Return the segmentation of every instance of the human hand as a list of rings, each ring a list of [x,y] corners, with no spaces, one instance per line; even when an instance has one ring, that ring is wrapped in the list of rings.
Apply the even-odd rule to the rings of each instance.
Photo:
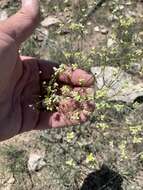
[[[88,103],[84,103],[76,105],[74,100],[70,99],[65,103],[61,102],[59,108],[65,104],[67,113],[63,113],[60,108],[55,112],[49,112],[39,111],[34,108],[36,98],[41,95],[41,90],[40,85],[42,81],[46,81],[50,80],[51,76],[54,72],[53,67],[57,67],[57,65],[48,61],[40,60],[35,58],[27,57],[23,57],[19,55],[19,50],[21,43],[25,41],[32,33],[36,27],[39,22],[39,5],[38,0],[22,0],[22,6],[20,10],[14,15],[5,21],[0,22],[0,98],[1,96],[0,105],[0,109],[1,113],[0,118],[0,141],[10,138],[18,134],[23,132],[28,131],[35,129],[45,129],[50,128],[61,127],[78,124],[80,122],[86,121],[90,111],[92,110],[90,105]],[[85,88],[93,84],[93,77],[84,71],[79,69],[73,71],[68,68],[58,77],[58,82],[70,85],[73,91],[82,91],[84,95],[86,92]],[[77,108],[79,112],[79,119],[72,119],[69,117]],[[78,81],[83,80],[82,86]],[[70,72],[70,78],[69,75],[69,70]]]

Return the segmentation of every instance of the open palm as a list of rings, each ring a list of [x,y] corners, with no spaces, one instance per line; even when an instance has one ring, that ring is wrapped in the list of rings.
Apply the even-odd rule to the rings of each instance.
[[[70,99],[64,104],[62,101],[59,107],[64,105],[66,113],[61,111],[58,109],[55,113],[51,112],[37,111],[33,106],[37,97],[41,96],[41,81],[46,81],[50,80],[51,76],[54,72],[53,67],[58,66],[55,64],[48,61],[40,60],[36,59],[36,58],[20,56],[19,54],[19,50],[21,43],[25,41],[32,33],[36,27],[39,22],[39,5],[38,0],[22,0],[22,7],[17,13],[5,21],[0,22],[0,98],[0,108],[1,112],[0,117],[0,141],[10,138],[17,134],[35,129],[42,129],[58,127],[61,127],[78,124],[77,123],[86,121],[90,111],[90,106],[86,103],[79,106],[79,104],[77,105],[74,100]],[[68,68],[65,72],[60,75],[58,79],[58,82],[69,85],[73,91],[86,91],[85,89],[93,83],[93,77],[82,70],[78,69],[73,71]],[[69,115],[70,117],[76,108],[79,110],[80,115],[79,119],[70,119]],[[78,82],[81,80],[85,81],[81,84]],[[69,75],[69,69],[70,71],[70,78]]]

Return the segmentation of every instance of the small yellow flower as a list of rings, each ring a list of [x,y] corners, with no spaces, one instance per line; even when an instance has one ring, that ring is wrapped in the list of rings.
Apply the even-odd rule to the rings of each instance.
[[[68,134],[67,132],[67,137],[66,137],[68,142],[71,142],[74,138],[75,137],[74,132],[69,132]]]
[[[142,143],[143,139],[139,137],[134,136],[133,141],[134,144],[138,144]]]
[[[66,161],[66,165],[73,167],[75,166],[75,163],[73,159],[69,159],[71,160]]]
[[[94,157],[93,153],[91,153],[87,156],[86,161],[86,163],[94,162],[95,161],[95,157]]]
[[[122,18],[120,19],[120,23],[122,27],[126,27],[126,28],[134,24],[135,23],[135,19],[133,17],[129,17],[127,18]]]
[[[132,135],[135,135],[142,131],[142,126],[140,125],[136,125],[138,126],[133,126],[129,127],[129,129]]]
[[[126,148],[127,148],[127,144],[126,141],[122,141],[124,142],[121,142],[120,146],[119,144],[120,154],[122,159],[127,159],[128,158]]]
[[[96,93],[96,99],[102,98],[107,96],[108,89],[105,87],[101,90],[97,90]]]
[[[124,107],[124,105],[123,105],[118,104],[114,105],[114,107],[118,113],[119,112],[122,111]]]
[[[72,64],[72,69],[75,70],[79,67],[78,66],[77,64]]]
[[[96,126],[96,128],[99,128],[103,130],[110,128],[110,126],[108,124],[104,123],[98,123]]]
[[[79,84],[82,85],[84,84],[85,80],[83,79],[79,79]]]

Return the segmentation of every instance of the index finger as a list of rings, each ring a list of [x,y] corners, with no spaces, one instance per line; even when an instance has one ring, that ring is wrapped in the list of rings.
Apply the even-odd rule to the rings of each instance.
[[[92,74],[90,74],[83,70],[79,69],[77,69],[73,71],[72,68],[68,67],[65,71],[60,74],[59,75],[59,80],[64,83],[70,85],[82,87],[82,86],[87,87],[88,87],[94,84],[94,78]]]

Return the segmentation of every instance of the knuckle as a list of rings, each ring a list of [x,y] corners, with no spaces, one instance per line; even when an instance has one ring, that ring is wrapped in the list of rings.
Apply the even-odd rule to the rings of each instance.
[[[5,33],[0,31],[0,48],[7,49],[15,49],[16,46],[15,41],[14,39],[9,36],[9,35]]]
[[[40,15],[39,12],[37,12],[25,9],[23,10],[22,8],[19,12],[19,13],[23,19],[27,21],[27,22],[38,23],[40,19]]]

